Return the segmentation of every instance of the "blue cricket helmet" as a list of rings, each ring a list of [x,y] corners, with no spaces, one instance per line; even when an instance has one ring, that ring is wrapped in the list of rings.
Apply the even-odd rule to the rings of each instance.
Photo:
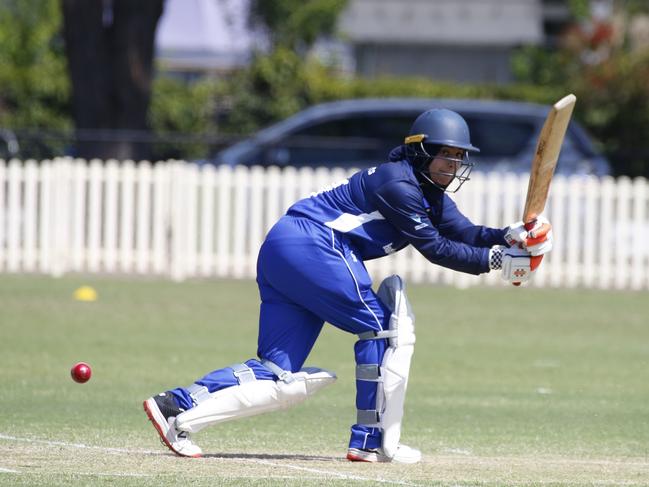
[[[468,160],[468,152],[479,152],[479,149],[471,144],[468,125],[462,116],[455,112],[447,109],[430,109],[417,117],[412,126],[409,133],[404,142],[406,158],[415,169],[422,184],[429,184],[447,192],[456,192],[468,180],[474,164]],[[432,173],[429,165],[437,157],[457,164],[453,172],[438,170]],[[440,150],[444,146],[460,149],[465,151],[461,160],[445,156],[438,155]],[[450,182],[442,184],[443,180],[452,177]]]
[[[428,144],[458,148],[471,152],[479,152],[479,149],[471,144],[468,125],[462,116],[455,112],[447,109],[430,109],[417,117],[412,126],[407,137],[405,139],[405,144],[416,143]]]

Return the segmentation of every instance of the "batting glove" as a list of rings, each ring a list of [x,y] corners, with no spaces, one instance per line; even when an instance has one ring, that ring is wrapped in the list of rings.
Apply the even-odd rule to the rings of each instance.
[[[541,215],[536,220],[534,226],[531,230],[527,231],[523,222],[521,221],[510,224],[504,237],[507,243],[511,247],[520,247],[528,250],[532,256],[538,256],[543,255],[551,251],[553,246],[553,239],[552,226],[549,221],[545,216]]]
[[[503,246],[493,246],[489,252],[489,265],[491,270],[501,270],[501,275],[502,279],[511,283],[521,283],[529,280],[531,276],[531,253],[525,249],[520,248],[516,246],[508,248]]]

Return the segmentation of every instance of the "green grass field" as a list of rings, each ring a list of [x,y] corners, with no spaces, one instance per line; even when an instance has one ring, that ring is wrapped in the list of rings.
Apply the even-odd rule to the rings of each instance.
[[[0,485],[251,486],[433,485],[524,486],[649,485],[649,300],[647,294],[566,290],[504,289],[458,289],[411,285],[409,295],[417,315],[417,343],[411,374],[402,440],[423,450],[423,463],[412,466],[392,464],[354,464],[344,460],[349,426],[355,419],[353,337],[327,325],[307,363],[337,371],[339,382],[292,410],[214,426],[196,437],[207,455],[201,459],[179,459],[163,448],[140,406],[143,399],[168,388],[187,384],[212,369],[255,356],[258,297],[255,284],[249,281],[177,282],[69,277],[63,279],[3,275],[0,281],[0,378]],[[93,378],[85,385],[76,384],[69,377],[69,366],[82,359],[93,365]],[[94,286],[100,300],[90,303],[72,300],[72,292],[83,283]]]

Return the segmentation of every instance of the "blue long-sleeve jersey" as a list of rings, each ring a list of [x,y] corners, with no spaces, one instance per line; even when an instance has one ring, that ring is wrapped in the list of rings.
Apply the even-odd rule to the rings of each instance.
[[[475,225],[461,213],[455,204],[445,192],[430,185],[422,185],[412,167],[405,159],[401,148],[396,148],[390,156],[390,162],[357,173],[333,187],[301,200],[289,208],[287,214],[309,218],[344,234],[356,248],[362,261],[384,256],[399,250],[411,244],[431,262],[458,271],[474,274],[489,272],[488,250],[492,245],[506,244],[504,239],[505,229],[496,229]]]

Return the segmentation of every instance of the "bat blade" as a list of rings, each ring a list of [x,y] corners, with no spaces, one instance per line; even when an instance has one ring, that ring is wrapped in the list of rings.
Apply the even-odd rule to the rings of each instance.
[[[550,185],[558,160],[561,148],[572,114],[576,101],[575,94],[569,94],[553,105],[545,121],[538,139],[536,149],[532,163],[527,193],[523,215],[523,221],[527,230],[531,230],[534,226],[535,220],[544,210],[549,192]],[[539,267],[544,256],[531,256],[530,263],[532,272]],[[514,285],[521,285],[515,281]]]
[[[523,214],[523,222],[527,225],[533,225],[534,220],[543,212],[547,199],[551,182],[557,163],[562,145],[576,101],[575,95],[569,94],[554,104],[546,119],[538,139],[535,153],[531,168],[527,194]]]

